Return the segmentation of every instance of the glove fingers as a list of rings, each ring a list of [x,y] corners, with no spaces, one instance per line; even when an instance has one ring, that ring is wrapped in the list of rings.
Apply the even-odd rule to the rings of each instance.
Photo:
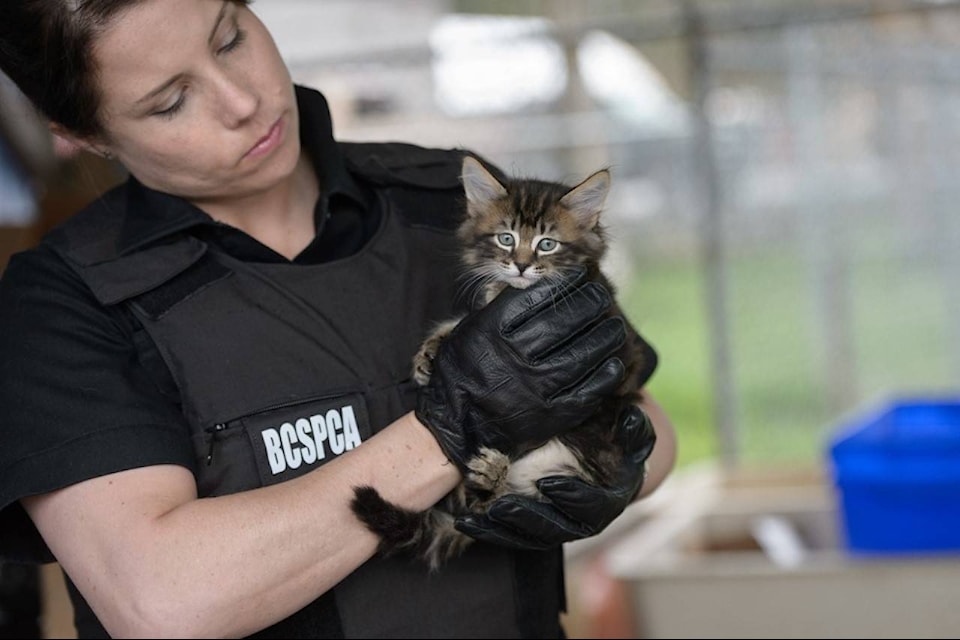
[[[597,324],[551,354],[546,355],[542,360],[542,366],[547,369],[574,369],[582,373],[592,370],[598,366],[606,359],[614,354],[624,343],[626,335],[625,323],[621,317],[610,317]]]
[[[499,327],[502,334],[510,334],[542,310],[553,306],[558,298],[562,298],[581,287],[586,278],[586,268],[580,267],[570,271],[568,276],[561,279],[544,278],[525,289],[507,288],[490,303],[487,308],[499,314],[502,319]]]
[[[532,549],[541,550],[551,546],[525,536],[514,530],[499,524],[485,516],[473,515],[459,517],[455,521],[455,529],[477,540],[501,546],[522,549]]]
[[[540,502],[519,496],[509,495],[496,501],[488,510],[488,517],[495,522],[515,530],[523,531],[526,536],[535,540],[547,547],[582,538],[591,533],[585,529],[582,523],[572,520],[550,504]]]
[[[589,409],[595,407],[600,399],[612,396],[623,380],[625,373],[624,365],[619,358],[613,357],[600,364],[587,378],[580,380],[571,380],[565,387],[562,383],[567,381],[568,375],[556,376],[560,378],[552,380],[552,388],[560,389],[551,394],[551,400],[556,404],[566,405],[574,409],[580,408],[585,418],[589,413]],[[588,408],[585,413],[581,408]]]
[[[616,427],[615,437],[626,453],[634,459],[642,461],[648,458],[656,442],[656,433],[648,416],[642,409],[635,405],[629,405],[620,414]]]
[[[598,531],[615,518],[629,501],[629,496],[623,491],[613,490],[592,485],[576,478],[564,476],[556,476],[540,479],[536,484],[543,495],[559,510],[571,519],[583,523],[592,523],[588,528],[593,532]]]
[[[527,320],[504,335],[515,350],[529,361],[534,362],[548,358],[549,354],[559,349],[564,349],[564,345],[596,321],[612,305],[612,299],[608,291],[597,283],[587,283],[582,286],[566,291],[558,290],[556,297]]]

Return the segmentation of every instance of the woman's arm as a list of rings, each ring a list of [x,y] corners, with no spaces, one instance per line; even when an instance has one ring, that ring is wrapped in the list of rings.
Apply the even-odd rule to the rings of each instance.
[[[112,637],[234,637],[247,635],[287,617],[324,593],[374,554],[379,540],[352,515],[349,505],[355,485],[369,485],[400,506],[418,510],[430,507],[458,483],[460,476],[455,466],[449,463],[431,434],[409,413],[350,452],[309,473],[287,482],[227,496],[198,499],[194,478],[186,468],[170,465],[145,467],[96,478],[22,501],[50,548]]]
[[[677,452],[676,434],[672,423],[669,417],[645,388],[642,392],[642,399],[639,405],[646,413],[652,423],[657,438],[656,443],[647,461],[648,469],[647,476],[641,489],[636,498],[641,499],[649,495],[658,487],[674,468]]]

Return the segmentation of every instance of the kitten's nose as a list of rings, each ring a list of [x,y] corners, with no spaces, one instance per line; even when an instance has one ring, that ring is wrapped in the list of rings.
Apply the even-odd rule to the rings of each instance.
[[[531,265],[529,263],[515,262],[515,265],[519,273],[522,275],[526,268],[527,268]]]

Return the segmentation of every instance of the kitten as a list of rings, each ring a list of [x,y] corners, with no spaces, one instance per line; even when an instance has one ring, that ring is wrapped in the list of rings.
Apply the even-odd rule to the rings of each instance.
[[[526,288],[541,278],[556,278],[581,265],[586,267],[590,278],[614,289],[599,267],[607,246],[605,231],[599,220],[610,185],[610,172],[601,169],[574,187],[542,180],[498,178],[477,159],[466,155],[461,171],[467,202],[467,216],[458,231],[465,267],[480,286],[481,303],[487,304],[507,287]],[[454,529],[454,517],[467,513],[482,513],[496,500],[509,492],[542,499],[535,483],[541,477],[559,475],[575,476],[602,486],[609,483],[624,454],[612,437],[617,416],[626,404],[639,402],[637,375],[643,357],[635,335],[628,331],[627,343],[618,354],[626,368],[626,376],[617,393],[584,424],[513,460],[500,451],[484,448],[468,464],[469,472],[460,484],[437,505],[423,513],[407,510],[386,502],[373,487],[356,487],[351,509],[366,526],[381,537],[379,552],[386,555],[402,551],[415,553],[435,569],[464,550],[474,540]],[[456,318],[440,324],[424,343],[414,359],[413,378],[421,386],[428,382],[436,349],[462,318]]]

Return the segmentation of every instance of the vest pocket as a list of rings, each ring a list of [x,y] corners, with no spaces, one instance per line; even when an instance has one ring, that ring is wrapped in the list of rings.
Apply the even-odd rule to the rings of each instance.
[[[195,436],[195,454],[197,458],[197,483],[201,497],[227,494],[289,480],[304,474],[356,447],[371,436],[372,431],[365,397],[360,392],[285,403],[282,407],[273,406],[242,417],[211,425]]]

